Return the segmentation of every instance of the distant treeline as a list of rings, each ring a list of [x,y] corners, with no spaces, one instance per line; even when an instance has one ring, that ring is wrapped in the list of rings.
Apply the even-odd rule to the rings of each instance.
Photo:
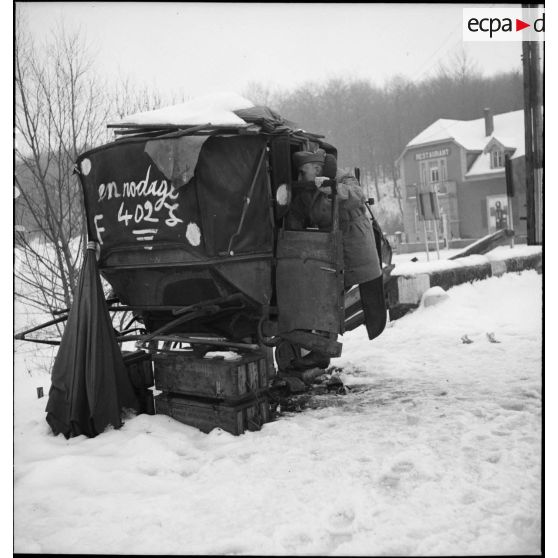
[[[518,71],[483,77],[473,70],[466,59],[461,59],[453,69],[441,67],[435,76],[417,83],[397,76],[381,88],[365,81],[334,79],[320,85],[309,83],[288,92],[272,93],[256,83],[251,85],[246,92],[255,103],[268,104],[283,116],[309,131],[323,134],[338,149],[340,167],[359,167],[374,183],[397,179],[396,159],[411,139],[439,118],[469,120],[483,117],[483,108],[488,107],[496,114],[523,108],[523,89],[522,74]]]

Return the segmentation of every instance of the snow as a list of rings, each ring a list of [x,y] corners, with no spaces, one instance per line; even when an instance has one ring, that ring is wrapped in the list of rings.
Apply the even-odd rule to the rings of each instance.
[[[465,175],[466,178],[470,178],[474,176],[485,175],[487,174],[492,175],[505,175],[505,170],[503,167],[499,167],[491,168],[491,157],[490,153],[484,153],[479,155],[469,170]]]
[[[438,286],[434,286],[426,290],[422,295],[420,302],[420,307],[427,307],[439,304],[449,299],[449,295],[447,293],[442,287]]]
[[[127,116],[122,119],[110,124],[124,127],[128,126],[155,125],[169,126],[210,124],[216,126],[232,126],[243,127],[248,125],[243,119],[235,115],[233,111],[249,108],[254,106],[253,102],[235,93],[223,92],[196,98],[181,104],[173,105],[150,111],[137,113]]]
[[[14,468],[14,552],[58,553],[198,554],[325,554],[341,555],[540,554],[541,516],[541,276],[532,270],[454,287],[443,304],[419,309],[389,325],[379,339],[369,342],[363,326],[343,336],[343,356],[331,363],[342,368],[341,377],[353,390],[346,396],[316,396],[312,406],[301,413],[290,413],[254,432],[237,437],[215,429],[209,436],[162,415],[129,417],[121,430],[110,430],[93,439],[54,437],[45,421],[46,398],[36,399],[36,386],[49,384],[46,371],[15,369]],[[492,333],[500,343],[489,343],[486,333]],[[474,343],[460,342],[465,333]]]
[[[440,271],[474,265],[481,265],[496,261],[505,261],[512,258],[526,256],[530,256],[542,252],[542,246],[514,245],[514,247],[504,246],[500,246],[483,255],[472,255],[453,260],[445,259],[454,253],[459,253],[461,249],[452,251],[440,250],[441,259],[437,259],[436,251],[430,252],[430,261],[427,261],[425,252],[414,254],[402,254],[394,256],[393,261],[395,267],[392,271],[391,275],[398,276],[403,276]],[[415,262],[409,261],[416,256],[420,255],[419,261]]]

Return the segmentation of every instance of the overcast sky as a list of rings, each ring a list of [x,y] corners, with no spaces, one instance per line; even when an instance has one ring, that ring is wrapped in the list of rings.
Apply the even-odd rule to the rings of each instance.
[[[332,77],[363,78],[380,85],[398,73],[410,79],[419,79],[436,71],[440,62],[447,62],[463,47],[484,75],[521,68],[521,42],[463,43],[462,38],[462,8],[475,4],[320,4],[164,3],[43,2],[19,4],[27,15],[30,30],[37,40],[42,41],[62,17],[69,29],[80,29],[92,47],[98,70],[111,79],[127,75],[135,82],[169,92],[183,92],[187,97],[220,91],[235,91],[242,93],[249,82],[257,82],[274,89],[291,89],[307,81],[323,82]]]

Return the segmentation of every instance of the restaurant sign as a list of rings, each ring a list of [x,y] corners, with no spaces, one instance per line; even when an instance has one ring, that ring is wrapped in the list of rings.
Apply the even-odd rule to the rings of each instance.
[[[442,148],[444,149],[432,150],[432,151],[416,153],[414,158],[418,161],[448,156],[450,153],[450,148]]]

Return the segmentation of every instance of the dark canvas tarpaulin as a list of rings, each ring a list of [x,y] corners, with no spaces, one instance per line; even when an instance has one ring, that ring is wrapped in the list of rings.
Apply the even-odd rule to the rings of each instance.
[[[270,251],[272,246],[272,227],[270,219],[270,194],[268,190],[266,163],[260,164],[262,153],[266,148],[266,140],[260,136],[246,136],[242,137],[215,137],[208,140],[201,151],[194,179],[186,188],[194,183],[197,189],[206,244],[207,255],[219,255],[227,252],[231,239],[235,234],[232,250],[235,254]],[[243,226],[238,230],[244,213]]]
[[[101,244],[101,268],[106,256],[115,249],[139,249],[159,243],[168,245],[172,244],[189,253],[190,257],[199,258],[204,252],[204,239],[202,235],[198,242],[189,242],[187,234],[188,229],[201,227],[196,190],[187,186],[176,190],[169,179],[146,151],[146,142],[134,140],[97,149],[80,156],[77,163],[81,168],[80,178],[83,186],[89,237]],[[171,173],[186,168],[171,161],[165,168]],[[169,144],[164,141],[160,156],[164,153]],[[180,153],[185,145],[178,145],[177,149]],[[168,149],[170,156],[175,151]],[[154,146],[154,142],[148,141],[150,145]]]
[[[110,425],[117,428],[121,426],[121,411],[126,408],[138,411],[139,405],[126,371],[122,355],[116,341],[97,270],[95,251],[88,248],[60,347],[53,367],[46,419],[55,434],[62,433],[66,438],[83,434],[92,437],[97,435]]]
[[[266,147],[266,140],[261,136],[218,136],[208,138],[187,140],[173,139],[129,140],[96,149],[80,156],[78,163],[84,194],[90,238],[101,243],[101,269],[108,254],[115,250],[142,249],[157,251],[158,247],[167,248],[171,247],[186,252],[185,261],[200,260],[226,252],[234,234],[233,253],[249,253],[270,251],[272,244],[272,227],[270,213],[270,194],[267,181],[266,161],[257,166]],[[172,183],[176,175],[178,182],[189,178],[196,158],[197,162],[191,179],[177,189]],[[243,226],[239,226],[244,213]]]

